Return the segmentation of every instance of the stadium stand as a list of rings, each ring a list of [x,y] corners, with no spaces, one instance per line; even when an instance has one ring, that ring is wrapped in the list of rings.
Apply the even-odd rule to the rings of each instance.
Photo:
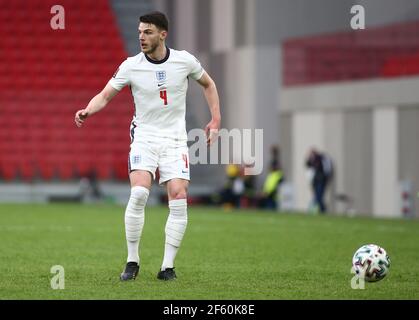
[[[419,74],[419,21],[414,21],[361,30],[300,38],[285,41],[283,47],[284,85],[289,86],[353,80],[407,76]]]
[[[53,30],[49,24],[53,15],[50,11],[57,1],[41,0],[0,1],[0,30],[1,38],[0,59],[3,69],[0,76],[0,179],[30,181],[38,179],[47,181],[55,179],[64,180],[76,179],[95,169],[100,180],[118,179],[127,179],[127,157],[129,149],[129,126],[133,111],[133,102],[129,90],[125,89],[102,112],[91,119],[87,125],[80,129],[74,125],[74,113],[85,106],[93,96],[101,90],[127,55],[111,9],[107,0],[70,1],[64,0],[59,2],[65,9],[65,29]]]

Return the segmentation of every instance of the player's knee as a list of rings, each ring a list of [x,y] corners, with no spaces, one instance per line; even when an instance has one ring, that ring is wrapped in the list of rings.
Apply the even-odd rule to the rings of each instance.
[[[132,187],[131,190],[130,201],[132,201],[134,205],[140,206],[144,206],[146,203],[148,198],[149,192],[150,191],[146,188],[141,186],[134,186],[136,187]]]
[[[176,193],[174,197],[173,198],[174,200],[178,200],[185,199],[187,198],[187,194],[186,191],[183,191]]]
[[[181,190],[176,190],[171,193],[170,198],[174,199],[172,200],[177,200],[186,199],[188,196],[188,194],[185,189],[179,189]]]
[[[174,185],[169,188],[168,190],[169,194],[168,195],[171,200],[175,200],[186,199],[188,196],[188,189],[186,186],[180,185],[174,186]]]

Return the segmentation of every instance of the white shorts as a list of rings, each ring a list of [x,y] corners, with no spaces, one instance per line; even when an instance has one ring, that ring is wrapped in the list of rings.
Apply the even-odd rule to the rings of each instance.
[[[177,178],[188,180],[190,180],[190,170],[188,148],[186,142],[177,142],[173,140],[161,139],[148,139],[145,137],[136,141],[134,140],[131,144],[131,149],[129,155],[128,168],[130,172],[137,170],[143,170],[148,171],[153,175],[153,180],[156,179],[156,170],[158,169],[160,178],[159,179],[159,184],[162,184],[172,179]]]

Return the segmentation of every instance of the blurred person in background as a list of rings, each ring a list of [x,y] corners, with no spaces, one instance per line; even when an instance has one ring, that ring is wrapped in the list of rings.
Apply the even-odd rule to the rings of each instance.
[[[226,175],[227,180],[224,186],[221,190],[219,195],[220,199],[220,203],[224,209],[228,210],[234,208],[239,208],[241,204],[241,199],[244,193],[245,187],[243,179],[241,173],[241,169],[239,165],[235,164],[228,164],[225,169]]]
[[[322,153],[313,147],[309,152],[309,154],[306,160],[306,166],[309,171],[309,179],[311,186],[313,194],[313,203],[316,211],[318,210],[322,213],[326,212],[327,208],[324,200],[324,196],[326,191],[327,186],[332,177],[333,169],[332,161],[330,157],[324,153]]]
[[[263,187],[262,195],[260,201],[260,207],[264,209],[278,210],[280,206],[280,202],[278,198],[278,194],[280,186],[284,179],[284,175],[277,162],[272,162],[269,173],[268,173],[264,182]]]
[[[278,198],[278,194],[280,186],[284,179],[284,175],[280,165],[280,161],[279,146],[273,145],[270,150],[271,155],[270,162],[270,168],[263,185],[263,190],[261,196],[259,200],[259,207],[272,210],[279,209],[280,203]]]
[[[249,165],[244,165],[242,172],[244,186],[244,190],[241,202],[241,207],[245,207],[246,208],[251,207],[255,207],[257,206],[256,197],[256,176],[254,175],[247,175],[245,174],[245,170],[246,168],[250,168],[253,166]]]
[[[126,266],[120,276],[120,281],[134,280],[139,272],[140,263],[139,248],[144,222],[144,211],[157,168],[160,174],[159,183],[166,185],[168,197],[169,213],[165,229],[165,242],[163,262],[156,276],[161,280],[175,280],[174,262],[187,226],[187,194],[190,177],[186,127],[185,120],[187,87],[189,78],[196,80],[202,87],[211,115],[211,120],[205,128],[208,146],[212,144],[217,138],[221,120],[218,92],[214,82],[195,57],[186,51],[180,51],[169,48],[165,43],[169,28],[166,16],[158,11],[140,17],[138,32],[142,52],[135,56],[129,58],[122,63],[104,89],[90,101],[86,108],[76,112],[75,121],[78,127],[82,126],[87,119],[104,108],[125,85],[130,87],[135,103],[135,113],[131,126],[131,146],[128,163],[131,192],[125,213],[125,229],[128,253]]]

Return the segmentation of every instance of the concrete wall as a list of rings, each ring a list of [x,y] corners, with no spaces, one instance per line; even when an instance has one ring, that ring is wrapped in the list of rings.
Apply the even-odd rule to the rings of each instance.
[[[373,175],[372,150],[373,145],[372,136],[372,123],[371,110],[368,108],[349,110],[345,112],[344,119],[343,157],[345,160],[343,175],[344,181],[344,187],[343,192],[353,199],[353,208],[355,212],[361,215],[370,215],[372,211],[372,173]],[[332,131],[327,134],[333,134]]]
[[[398,152],[399,136],[399,127],[398,110],[393,106],[376,108],[373,112],[373,139],[374,143],[372,152],[373,156],[373,184],[374,196],[373,201],[374,215],[385,216],[393,216],[400,211],[398,202],[399,198],[398,181],[398,163],[399,156]],[[402,141],[403,145],[409,141]]]
[[[345,190],[344,185],[345,182],[344,177],[344,171],[347,159],[344,156],[344,112],[337,110],[332,111],[328,111],[324,113],[325,119],[324,127],[325,137],[325,149],[329,155],[333,159],[334,173],[334,177],[326,192],[326,201],[328,204],[328,210],[335,212],[345,212],[347,209],[346,204],[335,200],[337,196]]]
[[[397,124],[399,133],[397,141],[397,149],[396,153],[399,160],[398,167],[398,181],[407,181],[411,188],[411,200],[413,204],[413,212],[418,218],[419,214],[419,188],[419,125],[419,103],[412,105],[407,105],[403,106],[399,109],[398,122]]]

